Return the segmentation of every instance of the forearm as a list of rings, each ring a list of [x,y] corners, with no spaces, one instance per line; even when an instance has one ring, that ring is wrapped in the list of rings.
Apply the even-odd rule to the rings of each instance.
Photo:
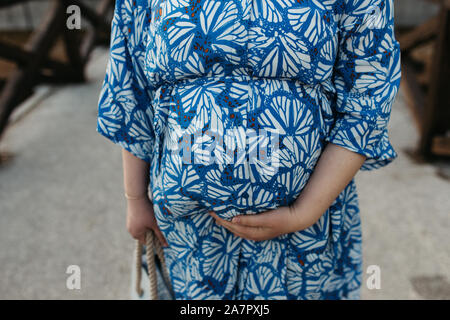
[[[148,185],[149,181],[149,164],[145,161],[138,158],[126,150],[122,148],[123,175],[124,179],[124,189],[127,194],[131,196],[139,196],[147,192]]]
[[[297,199],[291,206],[298,219],[299,230],[302,230],[314,224],[326,211],[355,175],[365,161],[365,157],[361,155],[331,143],[329,143],[324,149],[308,182]]]

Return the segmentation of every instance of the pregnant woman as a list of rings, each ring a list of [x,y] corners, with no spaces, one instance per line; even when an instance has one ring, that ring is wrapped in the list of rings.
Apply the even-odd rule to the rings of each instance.
[[[371,170],[385,166],[397,156],[389,141],[387,127],[392,106],[401,78],[399,45],[394,36],[393,0],[117,0],[112,25],[110,57],[99,101],[97,131],[122,147],[125,195],[128,203],[127,226],[132,236],[143,241],[146,230],[153,229],[164,246],[164,252],[176,299],[359,299],[362,276],[361,226],[354,176],[359,170]]]

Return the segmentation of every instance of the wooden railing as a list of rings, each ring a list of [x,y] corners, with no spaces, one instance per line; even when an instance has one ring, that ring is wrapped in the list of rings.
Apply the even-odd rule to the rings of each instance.
[[[109,45],[110,21],[107,20],[108,13],[114,7],[114,0],[99,0],[95,10],[78,0],[51,0],[51,6],[40,26],[34,30],[26,43],[21,46],[14,45],[9,42],[0,42],[0,57],[16,64],[16,68],[8,75],[0,89],[0,138],[8,123],[8,120],[13,110],[33,92],[33,88],[38,84],[44,82],[56,82],[61,83],[85,81],[84,70],[90,54],[95,45],[100,44]],[[66,10],[69,5],[77,5],[80,9],[81,16],[89,22],[89,27],[85,30],[69,30],[65,24],[68,17]],[[50,52],[59,38],[63,40],[66,58],[64,62],[55,59],[50,56]],[[0,0],[0,10],[10,6],[37,0]]]
[[[403,88],[406,94],[407,102],[411,109],[420,133],[420,140],[417,150],[417,155],[424,159],[430,159],[437,156],[450,157],[450,0],[427,0],[438,4],[440,8],[439,14],[408,32],[401,34],[398,38],[402,51],[402,62]]]

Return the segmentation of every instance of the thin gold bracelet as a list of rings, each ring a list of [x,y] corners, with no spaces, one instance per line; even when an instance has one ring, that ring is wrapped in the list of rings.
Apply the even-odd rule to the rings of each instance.
[[[131,196],[129,195],[125,192],[124,194],[127,199],[130,200],[139,200],[145,198],[145,197],[147,194],[147,192],[146,192],[143,194],[139,196]]]

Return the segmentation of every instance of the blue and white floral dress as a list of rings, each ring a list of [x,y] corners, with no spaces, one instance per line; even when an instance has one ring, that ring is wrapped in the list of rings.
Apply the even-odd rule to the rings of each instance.
[[[240,238],[216,223],[208,213],[211,209],[226,220],[240,214],[254,214],[292,203],[304,188],[324,147],[330,142],[368,157],[361,170],[377,169],[389,163],[397,156],[389,141],[387,127],[392,106],[401,78],[399,45],[394,36],[393,0],[117,0],[112,25],[110,57],[99,101],[97,131],[101,134],[150,164],[150,189],[157,221],[169,244],[164,250],[171,279],[177,299],[358,299],[362,276],[361,229],[357,195],[354,180],[349,183],[315,225],[303,230],[260,242]]]

